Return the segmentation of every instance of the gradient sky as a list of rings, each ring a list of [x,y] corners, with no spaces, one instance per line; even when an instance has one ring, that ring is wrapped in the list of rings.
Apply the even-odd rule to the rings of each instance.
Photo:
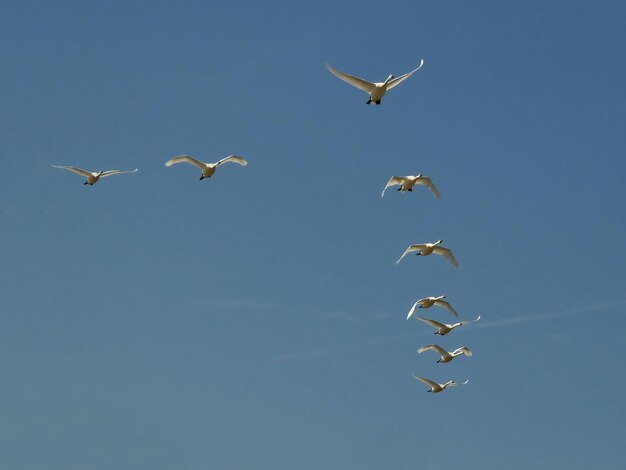
[[[626,4],[622,1],[397,1],[361,2],[5,2],[0,22],[0,127],[2,167],[0,174],[0,466],[4,469],[406,469],[460,466],[466,469],[623,469],[626,449],[623,357],[626,334],[625,206],[626,94]],[[419,321],[406,321],[406,312],[417,298],[445,293],[465,320],[482,314],[482,321],[440,338]],[[330,75],[324,64],[375,81],[412,70],[423,57],[425,67],[385,97],[381,106],[365,106],[367,96]],[[232,153],[247,157],[249,166],[225,165],[209,181],[198,181],[199,170],[183,164],[166,169],[164,161],[184,152],[210,162]],[[440,257],[397,259],[408,245],[442,238],[462,264],[458,272]],[[380,192],[391,175],[431,175],[443,196],[437,201],[422,187],[410,193]],[[51,168],[51,164],[74,165],[92,170],[140,168],[137,174],[110,177],[89,188],[78,175]],[[441,365],[431,353],[416,355],[416,348],[434,341],[449,349],[467,345],[475,355]],[[412,373],[442,381],[470,379],[470,384],[432,396]],[[454,320],[446,311],[431,309],[422,314],[441,321]]]

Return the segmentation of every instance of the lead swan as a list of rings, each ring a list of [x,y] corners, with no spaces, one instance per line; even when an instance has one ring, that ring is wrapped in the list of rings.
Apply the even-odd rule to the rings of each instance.
[[[425,378],[419,377],[413,374],[413,377],[418,380],[432,388],[426,392],[438,393],[442,391],[447,387],[467,384],[470,381],[468,380],[459,384],[452,380],[449,381],[443,384],[440,384],[433,381]]]
[[[381,193],[381,197],[384,197],[385,190],[392,186],[399,185],[401,186],[396,190],[404,192],[407,191],[411,192],[415,184],[426,186],[437,199],[441,197],[439,192],[430,178],[421,174],[415,176],[411,175],[407,176],[392,176]]]
[[[87,178],[83,185],[92,185],[96,183],[99,179],[117,174],[135,173],[139,169],[129,170],[101,170],[98,172],[90,172],[77,167],[73,166],[51,165],[52,167],[67,170],[85,177]]]
[[[369,94],[369,98],[366,104],[371,104],[373,101],[376,105],[380,105],[382,97],[384,96],[387,91],[395,87],[408,78],[418,70],[421,68],[424,62],[422,58],[418,67],[410,72],[407,73],[396,78],[392,75],[389,75],[385,81],[373,83],[355,76],[341,72],[335,69],[328,64],[326,66],[329,71],[337,77],[347,83]]]
[[[439,255],[444,255],[456,269],[460,266],[457,261],[453,255],[451,249],[439,246],[444,240],[439,240],[433,243],[415,244],[409,246],[402,255],[396,262],[397,265],[403,258],[406,254],[417,251],[417,256],[427,256],[433,253]]]
[[[229,162],[237,163],[242,166],[247,166],[247,161],[241,157],[234,155],[228,156],[214,163],[206,163],[198,160],[188,155],[181,155],[168,160],[165,164],[165,166],[169,167],[175,164],[183,162],[191,164],[202,170],[200,180],[211,177],[215,172],[218,166],[224,163]]]

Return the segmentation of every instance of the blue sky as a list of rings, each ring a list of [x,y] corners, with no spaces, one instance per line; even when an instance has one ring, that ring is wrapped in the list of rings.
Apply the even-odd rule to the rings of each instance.
[[[626,277],[620,247],[625,237],[626,5],[617,1],[532,1],[269,2],[109,2],[100,4],[62,2],[7,2],[0,23],[0,129],[3,169],[0,174],[1,280],[0,313],[0,467],[10,469],[396,468],[463,466],[468,469],[623,468],[626,409],[623,404]],[[416,298],[445,293],[464,319],[483,319],[441,338],[417,321],[404,320]],[[423,57],[425,66],[375,106],[365,106],[367,96],[329,74],[324,64],[375,81],[412,70]],[[250,161],[248,166],[224,165],[211,180],[198,182],[199,170],[183,165],[166,168],[163,162],[183,152],[211,162],[234,152]],[[409,244],[441,239],[453,250],[462,267],[457,271],[442,259],[409,257],[397,266],[393,263]],[[422,187],[409,194],[379,194],[390,176],[419,173],[431,175],[443,196],[438,201]],[[50,168],[51,164],[74,165],[92,170],[140,168],[138,174],[110,177],[89,188],[78,175]],[[415,349],[434,340],[450,350],[466,344],[475,354],[443,365]],[[412,373],[442,381],[471,379],[468,385],[431,396]],[[449,313],[430,309],[424,316],[450,322]]]

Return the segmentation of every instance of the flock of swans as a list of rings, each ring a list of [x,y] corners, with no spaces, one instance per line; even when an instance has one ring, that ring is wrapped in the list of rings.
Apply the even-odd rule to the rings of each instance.
[[[380,106],[382,97],[391,89],[398,85],[411,76],[424,65],[425,61],[421,60],[417,68],[396,78],[392,74],[383,82],[370,82],[352,75],[341,72],[328,65],[327,69],[334,75],[345,82],[367,93],[369,97],[366,104],[374,103]],[[444,335],[461,326],[481,320],[479,315],[475,320],[458,322],[453,324],[448,324],[414,315],[417,308],[426,309],[436,306],[446,310],[457,318],[459,313],[445,300],[445,294],[437,297],[426,297],[416,301],[408,313],[407,320],[413,317],[436,329],[435,334]],[[203,162],[189,155],[180,155],[165,162],[166,167],[181,163],[187,163],[196,167],[201,170],[200,180],[212,177],[220,165],[230,162],[246,167],[247,161],[238,155],[230,155],[214,163]],[[441,196],[439,192],[430,178],[422,174],[403,176],[391,176],[381,194],[382,198],[387,189],[394,186],[399,186],[396,191],[405,192],[412,192],[414,185],[425,186],[438,200]],[[407,254],[414,253],[419,256],[427,256],[433,254],[444,256],[456,269],[460,266],[449,248],[441,246],[442,240],[431,243],[422,243],[410,245],[396,262],[397,265]],[[67,170],[86,178],[84,185],[92,186],[102,178],[119,174],[133,174],[139,169],[127,170],[103,170],[92,172],[73,166],[51,165],[52,167]],[[470,349],[464,346],[450,352],[435,344],[430,344],[417,349],[417,354],[431,350],[441,356],[437,363],[446,363],[461,355],[469,357],[473,354]],[[439,393],[448,387],[467,384],[469,381],[458,383],[452,380],[441,384],[425,378],[413,375],[415,379],[419,380],[431,388],[427,392]]]
[[[444,335],[461,326],[481,320],[479,315],[475,320],[458,322],[453,324],[440,323],[434,320],[423,318],[414,314],[417,309],[426,309],[435,306],[445,310],[457,318],[459,314],[447,300],[445,295],[420,298],[414,303],[407,315],[407,321],[413,316],[436,330],[434,334]],[[433,243],[411,244],[396,262],[397,265],[407,254],[414,253],[418,256],[427,256],[432,254],[443,255],[455,268],[459,268],[459,264],[450,249],[440,246],[443,241],[439,240]],[[416,176],[392,176],[380,197],[384,196],[384,192],[389,186],[400,185],[399,191],[411,191],[414,184],[422,184],[428,187],[437,199],[441,196],[430,179],[420,174]],[[465,346],[460,347],[452,351],[448,351],[437,344],[428,344],[417,349],[418,354],[431,350],[438,354],[440,358],[436,363],[447,363],[459,356],[463,355],[468,357],[472,356],[471,350]],[[467,384],[469,381],[458,383],[453,380],[443,383],[438,383],[426,378],[413,375],[414,378],[429,386],[428,392],[437,393],[441,392],[448,387]]]

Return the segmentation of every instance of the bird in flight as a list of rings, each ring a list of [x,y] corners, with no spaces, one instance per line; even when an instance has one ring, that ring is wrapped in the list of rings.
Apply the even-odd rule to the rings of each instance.
[[[437,297],[432,296],[420,299],[415,302],[409,312],[408,311],[407,320],[412,316],[416,308],[429,308],[434,305],[445,309],[451,313],[456,317],[458,317],[458,313],[456,311],[447,301],[443,300],[445,298],[445,294]]]
[[[481,317],[480,314],[475,320],[469,321],[460,322],[452,324],[446,324],[438,322],[433,320],[420,317],[416,315],[415,318],[431,326],[437,330],[434,334],[444,335],[456,328],[467,324],[479,321]]]
[[[329,71],[337,77],[347,83],[367,93],[370,97],[365,104],[371,104],[373,101],[376,105],[380,105],[382,97],[384,96],[387,91],[395,87],[408,78],[421,68],[424,62],[422,58],[418,67],[412,71],[398,77],[394,77],[393,75],[389,75],[385,81],[373,83],[355,76],[341,72],[335,69],[328,64],[326,66]]]
[[[427,256],[433,253],[439,255],[444,255],[456,269],[460,266],[457,261],[453,255],[451,249],[439,246],[444,240],[439,240],[433,243],[415,244],[409,246],[402,255],[396,262],[397,265],[404,257],[406,255],[413,252],[417,252],[416,255],[421,256]]]
[[[191,164],[202,170],[202,173],[199,179],[202,180],[212,176],[220,165],[227,162],[232,162],[237,163],[242,166],[247,166],[247,161],[241,157],[234,155],[228,156],[214,163],[206,163],[198,160],[188,155],[183,155],[172,158],[164,164],[169,167],[175,164],[183,162]]]
[[[417,352],[420,354],[425,351],[432,350],[439,354],[440,358],[436,363],[446,363],[452,361],[456,357],[460,355],[472,356],[472,352],[466,347],[461,347],[451,352],[445,350],[439,346],[435,344],[426,345],[418,349]]]
[[[101,178],[102,178],[118,174],[134,173],[138,171],[138,169],[130,170],[103,170],[96,172],[90,172],[79,168],[74,166],[51,165],[52,167],[67,170],[85,177],[87,178],[83,185],[93,185]]]
[[[415,379],[419,380],[431,388],[426,392],[438,393],[443,391],[447,387],[467,384],[470,380],[460,383],[460,384],[452,380],[442,384],[437,383],[431,380],[413,375]]]
[[[391,186],[400,185],[397,191],[406,192],[412,192],[414,184],[426,186],[437,199],[441,197],[439,192],[430,178],[421,174],[414,176],[411,175],[407,176],[392,176],[383,190],[380,197],[384,197],[385,190]]]

